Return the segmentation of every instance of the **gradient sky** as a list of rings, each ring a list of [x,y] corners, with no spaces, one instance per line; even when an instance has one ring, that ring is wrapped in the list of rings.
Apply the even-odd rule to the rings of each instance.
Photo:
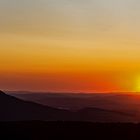
[[[136,91],[140,90],[140,0],[0,0],[0,88],[7,90],[32,90],[51,91],[96,92],[101,92],[132,91]]]

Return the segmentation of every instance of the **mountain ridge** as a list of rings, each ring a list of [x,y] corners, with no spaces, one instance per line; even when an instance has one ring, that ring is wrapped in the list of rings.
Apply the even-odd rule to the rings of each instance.
[[[62,109],[58,109],[53,107],[43,105],[29,101],[26,101],[6,94],[2,91],[0,91],[0,121],[19,121],[34,120],[53,121],[83,121],[102,122],[131,122],[135,121],[133,117],[133,116],[120,113],[120,112],[111,111],[103,109],[97,108],[86,108],[81,110],[73,111],[66,110]]]

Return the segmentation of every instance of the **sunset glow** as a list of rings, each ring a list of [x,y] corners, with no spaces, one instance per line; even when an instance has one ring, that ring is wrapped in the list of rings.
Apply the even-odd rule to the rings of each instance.
[[[138,76],[135,81],[134,89],[136,92],[140,92],[140,77]]]
[[[1,17],[0,27],[0,88],[7,90],[33,90],[62,92],[115,92],[134,91],[134,86],[136,91],[140,91],[140,77],[136,78],[140,71],[140,17],[140,2],[137,0],[84,0],[28,0],[0,0],[0,19]]]

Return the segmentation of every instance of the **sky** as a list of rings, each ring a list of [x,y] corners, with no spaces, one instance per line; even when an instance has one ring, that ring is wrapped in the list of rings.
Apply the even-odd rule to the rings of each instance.
[[[64,92],[119,92],[140,91],[140,25],[140,0],[23,0],[0,0],[0,88],[6,90],[26,90]]]

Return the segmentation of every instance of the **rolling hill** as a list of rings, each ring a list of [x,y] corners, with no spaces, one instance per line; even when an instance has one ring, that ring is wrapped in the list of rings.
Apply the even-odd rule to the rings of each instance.
[[[121,112],[113,111],[97,108],[84,108],[79,110],[73,111],[66,110],[62,109],[59,109],[47,106],[32,102],[28,101],[25,101],[12,96],[8,95],[1,91],[0,92],[0,121],[23,121],[27,120],[29,121],[34,120],[53,121],[83,121],[102,122],[136,122],[135,117],[130,114],[128,114]]]

